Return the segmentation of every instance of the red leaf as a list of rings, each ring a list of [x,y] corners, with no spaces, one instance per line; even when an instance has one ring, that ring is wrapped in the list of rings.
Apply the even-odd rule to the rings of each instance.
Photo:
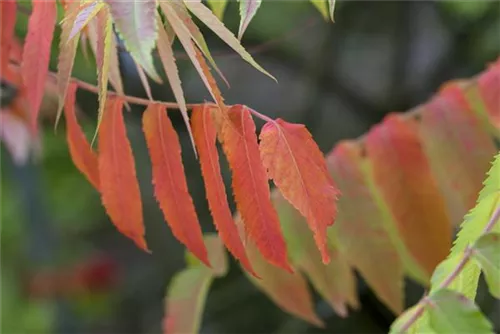
[[[422,108],[420,131],[423,145],[429,158],[429,162],[438,183],[446,198],[451,219],[454,226],[462,222],[464,216],[476,203],[477,195],[481,189],[484,177],[490,166],[490,160],[497,150],[492,139],[484,129],[482,122],[469,107],[462,90],[458,84],[448,84],[445,89]]]
[[[212,216],[216,227],[222,239],[229,250],[236,258],[240,260],[245,269],[255,275],[247,257],[244,247],[235,224],[227,201],[226,192],[219,165],[219,157],[216,145],[216,133],[210,110],[208,106],[194,108],[191,118],[191,125],[193,132],[194,140],[198,151],[201,168],[206,190],[206,194]]]
[[[298,124],[292,124],[279,119],[273,122],[269,122],[264,126],[260,135],[260,143],[261,159],[268,172],[268,176],[272,179],[283,195],[306,219],[314,235],[315,242],[322,255],[322,260],[326,265],[330,260],[326,231],[328,226],[332,225],[336,212],[336,200],[338,193],[330,176],[327,171],[325,159],[305,126]]]
[[[23,51],[22,64],[22,75],[28,100],[30,105],[31,119],[31,126],[34,131],[36,129],[37,119],[43,96],[50,58],[51,46],[56,21],[57,11],[56,2],[52,0],[44,1],[32,1],[32,13],[29,19],[28,30]]]
[[[2,43],[0,54],[1,66],[2,72],[7,68],[9,60],[11,46],[12,42],[13,42],[17,8],[16,1],[12,0],[2,0],[0,3],[0,22],[0,36]],[[3,78],[3,72],[2,75]]]
[[[496,128],[496,129],[500,130],[500,59],[493,64],[489,67],[487,71],[483,72],[478,79],[478,85],[481,97],[483,98],[487,113],[489,116],[491,122]]]
[[[164,214],[166,220],[176,238],[186,245],[189,250],[208,266],[210,266],[205,245],[193,202],[188,190],[181,155],[181,149],[178,137],[168,117],[164,106],[152,103],[143,114],[143,130],[145,134],[153,169],[153,181],[156,197]]]
[[[230,108],[228,114],[229,119],[223,123],[222,135],[223,139],[223,147],[232,171],[232,185],[237,207],[245,223],[246,234],[253,240],[260,251],[268,261],[289,271],[293,271],[288,262],[286,246],[281,231],[278,217],[270,199],[270,193],[265,170],[260,161],[260,155],[255,132],[255,125],[247,108],[241,105],[237,105]]]
[[[99,141],[98,145],[99,151],[98,162],[99,160],[100,188],[103,204],[109,216],[120,232],[134,241],[141,249],[148,251],[144,235],[144,230],[140,190],[136,177],[135,164],[130,145],[127,135],[122,112],[123,106],[123,100],[116,98],[111,98],[107,100],[99,134]]]
[[[448,218],[444,201],[431,174],[427,158],[423,152],[416,126],[405,121],[396,115],[389,115],[382,124],[378,125],[367,135],[366,142],[367,153],[372,162],[374,179],[391,209],[401,235],[410,252],[426,271],[430,276],[437,265],[447,256],[451,245],[451,225]]]
[[[97,155],[93,152],[89,144],[85,135],[79,125],[75,113],[75,98],[77,87],[76,83],[71,83],[68,87],[64,107],[65,118],[66,122],[67,140],[71,157],[75,165],[79,170],[98,191],[99,189],[99,171]]]

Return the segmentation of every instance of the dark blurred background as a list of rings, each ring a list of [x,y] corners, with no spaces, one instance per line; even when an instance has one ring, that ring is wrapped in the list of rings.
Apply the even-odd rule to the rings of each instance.
[[[338,1],[335,24],[327,23],[308,1],[264,1],[245,35],[243,44],[259,63],[278,79],[278,85],[244,62],[209,31],[203,28],[210,49],[232,88],[219,84],[228,104],[245,104],[267,115],[306,125],[326,155],[339,139],[357,138],[391,111],[404,111],[425,101],[447,80],[475,76],[500,54],[500,1]],[[143,198],[146,237],[153,255],[142,252],[116,230],[107,217],[100,203],[100,198],[70,161],[63,126],[54,134],[52,121],[44,123],[42,157],[38,162],[20,166],[13,164],[8,153],[2,148],[1,163],[1,299],[2,333],[159,333],[164,310],[163,297],[171,276],[184,266],[184,249],[172,236],[152,195],[150,162],[140,126],[142,108],[135,107],[126,117]],[[353,313],[346,319],[340,319],[316,295],[317,311],[327,324],[325,329],[313,328],[281,311],[249,282],[233,259],[228,276],[215,282],[209,294],[201,330],[205,333],[385,333],[394,318],[376,299],[369,289],[359,282],[362,310]],[[184,162],[190,190],[204,231],[214,231],[207,207],[198,163],[194,158],[182,119],[173,111],[172,118],[182,140]],[[181,48],[176,44],[178,61],[188,102],[210,100],[208,93]],[[120,58],[127,95],[146,96],[128,54],[121,53]],[[78,101],[85,116],[81,120],[90,136],[94,131],[97,108],[96,96],[79,90]],[[495,327],[500,330],[500,307],[482,290],[477,298],[483,311],[496,321]],[[95,82],[95,66],[84,61],[79,57],[74,75],[90,82]],[[224,21],[233,32],[238,28],[238,3],[230,1]],[[92,290],[71,289],[71,276],[88,275]],[[169,87],[152,84],[154,99],[174,101]],[[411,283],[408,287],[408,305],[415,303],[424,291]],[[66,278],[55,288],[45,281],[55,273]],[[27,18],[19,14],[17,34],[24,36]],[[228,167],[224,166],[225,180],[229,182]]]

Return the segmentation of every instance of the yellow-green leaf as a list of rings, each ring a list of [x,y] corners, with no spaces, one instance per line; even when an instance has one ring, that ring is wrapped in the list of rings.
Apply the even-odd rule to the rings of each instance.
[[[424,305],[425,309],[429,316],[429,324],[431,329],[437,333],[444,334],[470,333],[479,334],[493,333],[491,324],[474,303],[466,297],[454,291],[442,289],[435,292],[425,299]]]
[[[497,298],[500,298],[500,233],[490,233],[483,236],[477,240],[473,247],[473,258],[481,267],[484,273],[486,281],[489,287],[491,294]]]
[[[227,6],[228,1],[226,0],[208,0],[207,2],[210,7],[217,18],[222,21],[223,19],[224,13]]]

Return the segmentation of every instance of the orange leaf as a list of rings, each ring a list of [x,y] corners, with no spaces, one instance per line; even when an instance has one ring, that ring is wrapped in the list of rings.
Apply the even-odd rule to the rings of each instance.
[[[288,272],[281,269],[270,264],[260,253],[253,242],[249,241],[246,245],[247,252],[249,259],[259,276],[258,278],[247,274],[248,279],[280,307],[287,312],[316,326],[321,327],[324,325],[320,318],[315,313],[310,292],[306,281],[300,272]],[[239,214],[235,218],[237,226],[244,236],[243,228],[246,223]]]
[[[81,173],[84,174],[88,181],[92,184],[95,189],[99,190],[99,172],[97,155],[93,152],[83,132],[78,123],[75,113],[75,98],[77,87],[76,83],[70,83],[68,87],[65,100],[64,109],[66,123],[67,139],[68,145],[72,160]]]
[[[453,225],[457,226],[463,220],[463,216],[475,205],[478,194],[482,187],[483,178],[490,166],[491,157],[495,155],[496,149],[492,139],[484,129],[480,120],[469,107],[462,90],[457,84],[449,84],[445,89],[422,108],[420,130],[423,145],[429,158],[429,162],[437,181],[445,196]]]
[[[210,266],[205,245],[193,202],[189,193],[182,163],[180,142],[174,128],[168,117],[164,106],[152,103],[143,114],[143,130],[145,134],[153,169],[153,181],[156,197],[164,214],[164,216],[174,235],[181,242],[206,265]]]
[[[195,143],[198,150],[200,163],[206,191],[207,198],[214,223],[223,241],[233,255],[241,262],[245,269],[253,274],[255,274],[247,258],[244,247],[235,224],[227,201],[226,192],[219,165],[219,157],[216,145],[216,132],[208,105],[202,107],[197,107],[192,111],[191,122]]]
[[[268,261],[287,270],[293,271],[288,262],[286,246],[281,231],[277,214],[271,202],[269,187],[265,170],[260,161],[260,155],[255,130],[255,125],[247,108],[241,105],[237,105],[230,108],[228,113],[229,119],[223,123],[222,135],[224,151],[232,171],[232,185],[237,207],[245,222],[246,232]]]
[[[366,140],[366,147],[368,155],[373,165],[373,176],[385,199],[391,209],[401,235],[410,252],[430,276],[437,264],[443,260],[447,255],[451,246],[451,226],[444,201],[440,194],[435,181],[432,176],[428,161],[423,151],[417,129],[414,124],[405,121],[395,114],[388,116],[382,124],[375,126],[373,130],[368,133]]]
[[[369,183],[368,176],[363,165],[367,163],[362,155],[362,147],[355,142],[344,141],[338,144],[328,158],[329,167],[334,178],[337,183],[342,194],[338,204],[338,218],[335,226],[337,238],[342,254],[351,265],[357,269],[384,304],[396,313],[403,311],[403,279],[404,271],[402,261],[384,224],[387,219]],[[379,261],[384,261],[383,270]]]
[[[267,170],[269,176],[280,190],[283,195],[306,219],[314,235],[317,246],[321,253],[323,263],[327,264],[330,260],[327,244],[327,227],[332,224],[337,211],[335,203],[338,193],[330,176],[327,171],[325,160],[321,152],[304,125],[288,123],[279,119],[265,124],[260,135],[260,149],[262,161]]]
[[[103,204],[109,216],[120,232],[134,241],[141,249],[148,251],[144,235],[145,234],[143,221],[141,196],[136,174],[134,158],[127,135],[122,112],[123,106],[123,100],[116,98],[108,98],[100,127],[98,145],[99,153],[98,157],[100,181],[100,188]]]
[[[23,51],[22,64],[22,75],[28,100],[30,105],[31,121],[31,126],[34,131],[37,126],[37,119],[43,96],[50,58],[51,46],[54,30],[56,23],[57,9],[55,0],[47,0],[45,1],[33,1],[32,6],[32,13],[29,20],[28,30]]]

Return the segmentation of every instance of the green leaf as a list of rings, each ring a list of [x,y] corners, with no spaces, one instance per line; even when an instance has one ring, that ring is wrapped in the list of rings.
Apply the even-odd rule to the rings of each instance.
[[[432,284],[431,292],[439,288],[440,284],[444,281],[450,272],[455,268],[468,245],[474,244],[481,235],[485,227],[491,219],[491,216],[500,205],[500,154],[497,154],[480,193],[476,206],[466,215],[462,224],[457,238],[447,259],[442,262],[437,268],[431,280]],[[474,299],[476,294],[480,272],[480,267],[473,261],[469,261],[447,288],[463,293],[468,299]],[[493,228],[493,232],[500,232],[500,224],[496,224]]]
[[[476,260],[481,267],[485,275],[485,279],[488,284],[491,294],[497,298],[500,298],[500,233],[490,233],[481,237],[473,246],[473,259]]]
[[[240,0],[240,23],[238,37],[241,40],[242,37],[249,24],[255,15],[261,4],[263,0]]]
[[[422,333],[431,334],[436,333],[429,326],[428,315],[426,314],[419,315],[423,310],[422,306],[418,305],[412,307],[408,309],[397,318],[391,326],[389,334],[403,333],[411,334],[415,334]],[[405,326],[413,317],[419,317],[419,319],[415,322],[404,332]]]
[[[217,18],[222,21],[223,19],[224,13],[227,6],[228,1],[226,0],[207,0],[207,2],[210,7]]]
[[[109,5],[115,25],[123,40],[127,49],[138,64],[143,67],[147,74],[154,80],[160,83],[162,82],[154,67],[152,56],[152,51],[155,46],[157,38],[156,9],[157,5],[156,0],[132,0],[128,1],[118,0],[105,0]]]
[[[321,14],[325,20],[328,20],[329,18],[329,9],[328,5],[327,0],[310,0],[310,1],[317,9]]]
[[[235,37],[230,30],[227,29],[210,10],[200,2],[190,1],[186,1],[185,3],[189,10],[201,21],[225,42],[229,46],[234,50],[246,61],[258,70],[276,81],[276,79],[258,64],[253,58],[245,49]]]
[[[492,325],[473,302],[466,297],[454,291],[442,289],[433,293],[426,299],[424,304],[429,316],[429,324],[432,329],[440,334],[472,333],[478,334],[483,333],[492,333]]]
[[[166,299],[166,312],[163,323],[164,332],[171,333],[197,333],[199,329],[206,298],[210,285],[215,277],[220,277],[225,275],[227,271],[227,257],[222,242],[214,235],[208,235],[204,238],[207,248],[208,254],[212,268],[208,268],[190,253],[186,254],[188,267],[174,276],[168,287]]]
[[[274,206],[277,210],[292,261],[296,266],[299,269],[307,275],[313,286],[339,316],[343,317],[347,317],[348,313],[348,306],[357,309],[359,305],[356,288],[356,279],[352,270],[345,258],[336,245],[337,243],[330,242],[329,245],[331,260],[327,266],[323,264],[320,253],[313,238],[313,235],[305,220],[297,210],[287,201],[280,194],[276,192],[273,201]]]
[[[329,15],[332,22],[334,22],[334,12],[335,8],[336,0],[328,0],[329,6]]]

